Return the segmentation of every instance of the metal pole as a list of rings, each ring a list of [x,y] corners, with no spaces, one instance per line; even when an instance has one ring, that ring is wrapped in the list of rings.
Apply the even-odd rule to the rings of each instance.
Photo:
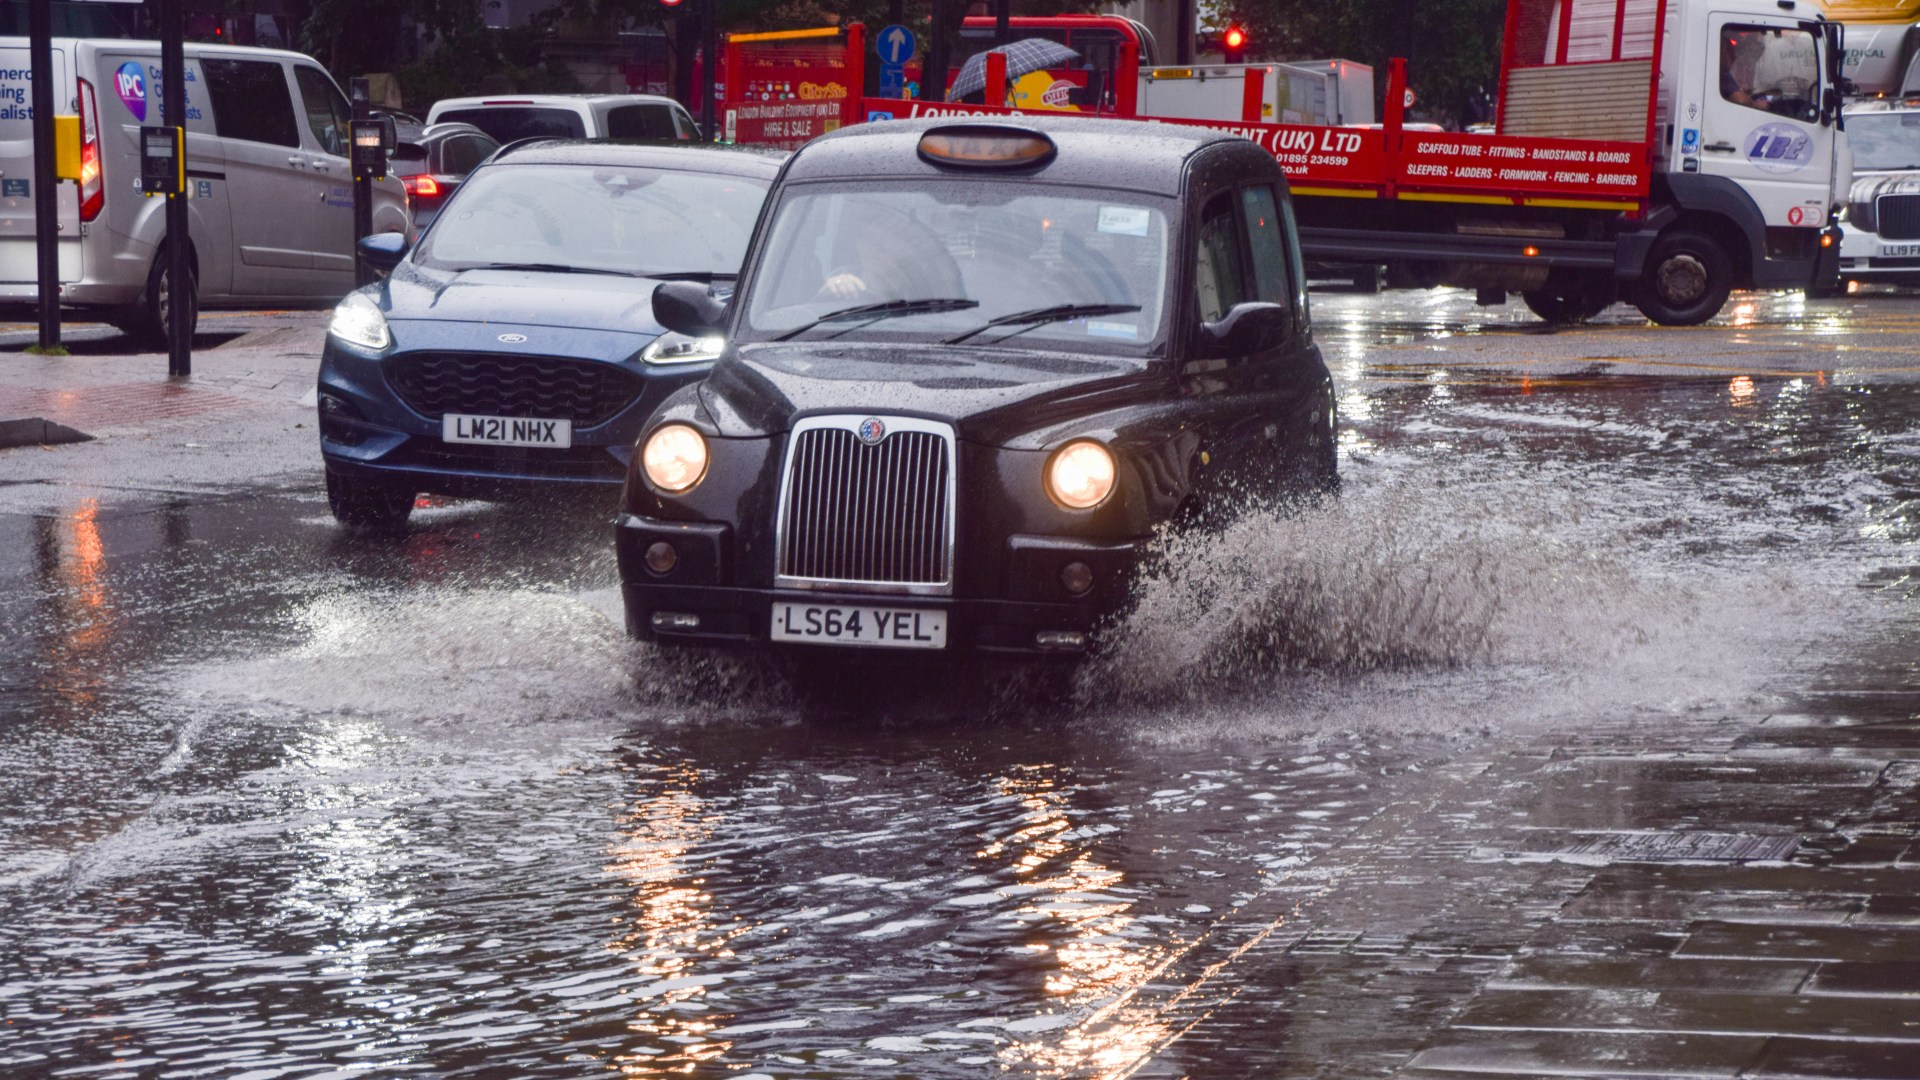
[[[33,159],[32,179],[35,220],[39,348],[57,349],[62,339],[59,306],[59,229],[53,116],[55,111],[51,50],[51,0],[31,0],[29,17]]]
[[[184,377],[191,375],[191,343],[195,299],[187,192],[183,190],[165,196],[169,299],[168,310],[169,376]],[[184,159],[186,152],[186,104],[184,47],[184,0],[165,0],[161,36],[162,66],[162,124],[182,128],[178,146]]]
[[[1010,42],[1010,10],[1011,0],[996,0],[995,7],[995,45],[1004,45]]]
[[[353,169],[353,233],[356,287],[367,285],[378,279],[375,273],[358,255],[358,242],[372,232],[372,179],[361,174],[361,170]],[[354,120],[371,119],[370,84],[366,77],[350,78],[350,94],[351,116]]]
[[[937,102],[945,100],[950,57],[946,23],[949,0],[931,0],[930,40],[927,45],[926,58],[921,80],[920,99]]]
[[[1178,65],[1191,65],[1194,61],[1194,34],[1196,18],[1195,0],[1176,0],[1175,55],[1174,62]]]
[[[714,87],[718,74],[717,26],[716,9],[718,0],[702,0],[702,85],[700,90],[701,112],[701,127],[709,141],[719,141],[720,133],[716,131]]]

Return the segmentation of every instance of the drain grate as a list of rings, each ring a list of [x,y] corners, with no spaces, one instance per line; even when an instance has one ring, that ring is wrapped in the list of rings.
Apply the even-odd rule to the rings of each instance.
[[[1615,862],[1720,862],[1784,861],[1790,858],[1800,845],[1800,837],[1792,835],[1764,835],[1718,832],[1633,832],[1592,835],[1558,848],[1551,855],[1575,859]]]

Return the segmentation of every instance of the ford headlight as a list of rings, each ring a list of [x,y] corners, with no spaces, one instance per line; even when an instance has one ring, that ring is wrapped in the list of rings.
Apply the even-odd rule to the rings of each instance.
[[[675,423],[662,426],[649,435],[642,450],[642,464],[647,478],[657,489],[670,494],[683,494],[693,489],[704,477],[708,464],[708,450],[705,437],[690,425]]]
[[[1099,505],[1108,498],[1114,489],[1117,472],[1115,460],[1111,452],[1099,443],[1087,440],[1071,442],[1053,455],[1047,466],[1045,477],[1048,491],[1059,504],[1074,509],[1089,509]]]
[[[355,292],[347,295],[334,310],[328,328],[329,334],[351,344],[374,350],[383,350],[392,342],[387,321],[376,303],[364,293]]]
[[[718,359],[726,340],[719,336],[696,337],[670,332],[656,339],[642,350],[642,360],[648,363],[665,365],[712,361]]]

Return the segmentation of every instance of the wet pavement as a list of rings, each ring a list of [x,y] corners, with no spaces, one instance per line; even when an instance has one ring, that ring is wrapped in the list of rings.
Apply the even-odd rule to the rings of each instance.
[[[1479,310],[1458,293],[1323,294],[1314,313],[1341,390],[1343,495],[1336,507],[1247,519],[1218,535],[1181,538],[1104,655],[1067,681],[995,671],[842,687],[749,660],[666,656],[622,640],[605,499],[532,506],[433,505],[400,542],[345,538],[327,516],[305,403],[318,324],[310,313],[203,358],[192,392],[232,399],[206,410],[97,416],[95,443],[0,451],[0,1070],[11,1076],[543,1075],[1341,1077],[1616,1076],[1910,1078],[1920,1076],[1920,423],[1920,296],[1745,297],[1714,327],[1654,330],[1617,308],[1596,326],[1549,332],[1520,308]],[[91,387],[131,385],[148,370],[88,357]]]

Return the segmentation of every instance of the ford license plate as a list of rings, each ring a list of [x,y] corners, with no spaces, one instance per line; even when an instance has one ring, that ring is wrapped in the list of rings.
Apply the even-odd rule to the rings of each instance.
[[[571,421],[567,419],[518,418],[459,414],[445,414],[443,418],[443,442],[504,446],[566,449],[571,447]]]
[[[1920,256],[1920,244],[1883,244],[1879,253],[1881,257],[1891,258],[1910,257]]]
[[[772,608],[772,638],[776,641],[897,648],[941,649],[946,645],[947,615],[944,611],[880,608],[849,605],[824,605],[778,602]]]

